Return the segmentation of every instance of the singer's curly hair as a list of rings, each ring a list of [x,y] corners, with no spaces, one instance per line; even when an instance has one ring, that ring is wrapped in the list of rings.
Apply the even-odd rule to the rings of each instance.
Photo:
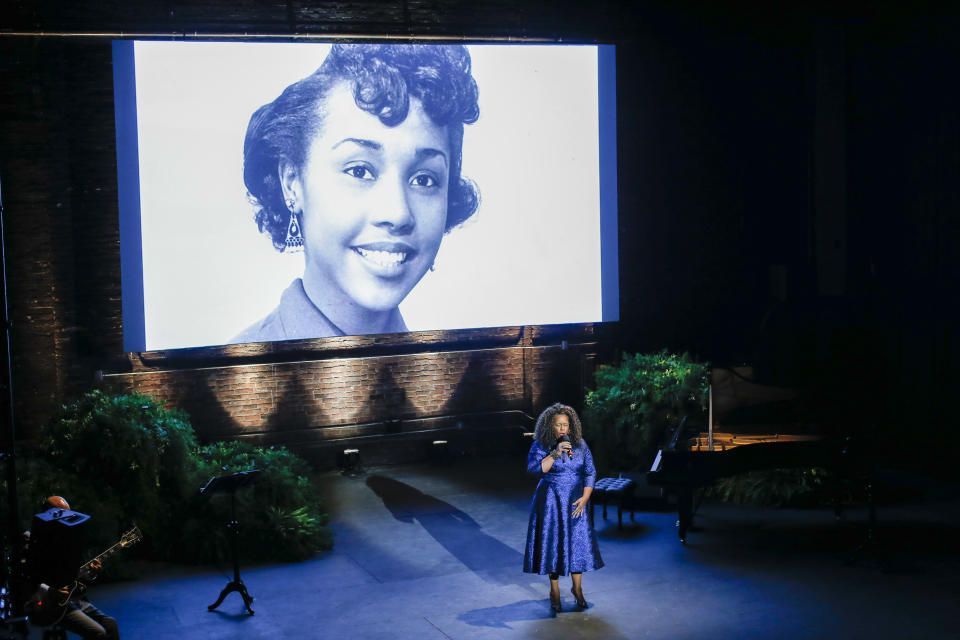
[[[578,448],[582,440],[582,428],[580,420],[576,412],[572,407],[559,403],[555,403],[543,411],[538,418],[535,426],[534,439],[546,448],[551,449],[557,444],[557,438],[553,426],[554,417],[560,414],[566,415],[570,424],[568,436],[573,446]]]

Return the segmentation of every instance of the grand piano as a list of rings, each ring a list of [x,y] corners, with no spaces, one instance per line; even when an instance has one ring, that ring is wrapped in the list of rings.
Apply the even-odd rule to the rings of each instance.
[[[711,417],[707,430],[688,426],[686,419],[682,420],[658,454],[647,476],[648,485],[659,486],[677,497],[679,539],[685,545],[692,522],[695,492],[720,478],[755,470],[822,467],[832,471],[838,477],[849,475],[854,467],[854,439],[847,435],[823,432],[796,419],[796,406],[801,394],[793,390],[756,384],[749,379],[749,367],[738,370],[714,369],[711,375],[712,388]],[[760,416],[760,420],[744,418],[751,415]],[[771,417],[779,418],[778,423],[771,423]],[[839,516],[839,500],[834,505]]]

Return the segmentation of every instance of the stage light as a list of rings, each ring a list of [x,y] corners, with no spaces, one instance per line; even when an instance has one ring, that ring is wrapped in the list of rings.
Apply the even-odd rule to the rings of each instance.
[[[341,473],[344,475],[356,475],[362,472],[362,468],[360,462],[360,451],[356,448],[343,449],[343,453],[341,459]]]

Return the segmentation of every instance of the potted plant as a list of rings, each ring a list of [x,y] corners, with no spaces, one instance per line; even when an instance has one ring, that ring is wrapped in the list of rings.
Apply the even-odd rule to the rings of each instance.
[[[694,421],[702,421],[707,410],[709,364],[694,361],[686,353],[678,355],[663,350],[652,354],[624,354],[619,364],[600,367],[596,373],[596,389],[587,393],[585,401],[584,432],[594,454],[595,462],[601,474],[648,469],[664,436],[685,415]]]

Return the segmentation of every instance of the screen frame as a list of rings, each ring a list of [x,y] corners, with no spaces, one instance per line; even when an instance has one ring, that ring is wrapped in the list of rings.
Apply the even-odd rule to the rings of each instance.
[[[173,348],[147,349],[140,191],[139,154],[137,124],[135,43],[144,39],[113,40],[115,110],[116,114],[118,197],[122,280],[123,346],[126,353],[177,350]],[[599,179],[601,319],[587,324],[614,322],[619,321],[619,303],[618,174],[616,104],[616,48],[614,44],[561,42],[540,40],[521,43],[515,40],[481,39],[459,42],[466,45],[475,44],[557,45],[586,44],[596,47],[598,64],[599,170],[601,176],[613,173],[614,179]],[[220,345],[187,345],[176,349],[190,349],[224,346]],[[336,39],[325,37],[308,39],[313,42],[333,43]],[[194,39],[190,42],[248,41],[218,39],[214,40]],[[398,43],[419,42],[414,38],[389,40]],[[426,39],[424,43],[439,44],[438,39]],[[536,326],[556,326],[570,323],[550,323]]]

